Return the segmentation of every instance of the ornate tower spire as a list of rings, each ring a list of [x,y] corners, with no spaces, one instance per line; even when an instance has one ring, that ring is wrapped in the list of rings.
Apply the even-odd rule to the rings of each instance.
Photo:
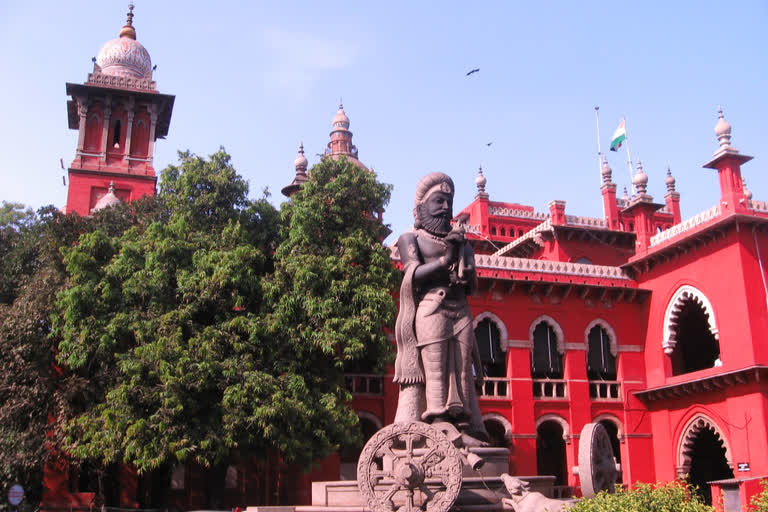
[[[132,22],[134,16],[133,11],[134,7],[133,3],[129,3],[128,8],[127,19],[126,23],[122,28],[119,34],[119,37],[127,37],[134,40],[136,39],[136,32]]]
[[[601,173],[603,182],[603,184],[607,184],[612,182],[612,170],[605,156],[603,156],[603,160]]]
[[[480,166],[475,181],[478,191],[475,198],[488,198],[489,196],[485,190],[485,186],[487,182],[486,178],[483,174],[482,166]]]
[[[301,143],[299,147],[298,154],[294,162],[295,170],[295,176],[292,182],[281,190],[282,194],[289,198],[300,189],[302,185],[308,181],[307,169],[308,165],[307,157],[305,157],[303,143]]]
[[[644,172],[642,163],[638,159],[637,168],[637,173],[633,176],[632,182],[635,187],[638,196],[646,195],[648,179],[648,176]]]
[[[667,176],[665,180],[665,184],[668,192],[675,192],[675,187],[676,181],[671,172],[671,170],[669,166],[668,167],[667,172]]]

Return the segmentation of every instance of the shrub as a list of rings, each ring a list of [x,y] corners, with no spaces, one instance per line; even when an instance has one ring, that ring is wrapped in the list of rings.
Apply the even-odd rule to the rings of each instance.
[[[666,483],[649,484],[637,483],[635,487],[630,489],[619,488],[613,495],[603,491],[593,498],[580,500],[571,510],[575,512],[714,512],[714,508],[703,503],[693,488],[682,482],[674,481]]]
[[[751,507],[754,512],[768,512],[768,480],[761,480],[762,491],[760,493],[753,496],[750,502]]]

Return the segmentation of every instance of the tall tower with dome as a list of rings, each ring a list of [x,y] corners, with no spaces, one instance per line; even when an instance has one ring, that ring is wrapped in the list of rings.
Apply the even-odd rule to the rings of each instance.
[[[65,211],[89,215],[100,208],[121,202],[130,201],[155,193],[157,179],[153,163],[155,140],[167,136],[174,102],[174,96],[159,93],[152,78],[153,70],[150,55],[143,45],[136,40],[136,31],[133,25],[133,5],[130,4],[126,22],[115,39],[106,42],[94,60],[93,70],[84,84],[66,83],[66,91],[71,98],[67,104],[69,128],[79,131],[75,156],[68,169],[69,185]]]

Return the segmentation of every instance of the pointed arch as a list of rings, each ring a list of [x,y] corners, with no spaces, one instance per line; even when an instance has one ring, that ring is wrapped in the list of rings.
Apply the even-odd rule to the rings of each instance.
[[[557,339],[557,350],[562,355],[565,349],[565,338],[562,329],[556,321],[551,317],[547,315],[541,315],[532,322],[529,327],[529,339],[532,345],[534,341],[534,332],[536,327],[542,322],[547,323],[553,330]]]
[[[485,311],[476,316],[473,321],[473,329],[476,329],[479,323],[486,319],[489,320],[495,324],[499,331],[499,344],[502,351],[506,352],[508,348],[508,331],[503,321],[498,316],[493,313]]]
[[[617,342],[617,338],[614,330],[606,320],[598,318],[590,322],[587,326],[584,332],[584,338],[585,346],[589,347],[589,333],[594,327],[599,325],[601,327],[606,331],[609,339],[610,352],[615,358],[618,353]]]
[[[683,285],[674,293],[667,306],[664,317],[663,326],[662,346],[665,354],[670,355],[673,353],[677,344],[676,331],[678,326],[679,316],[687,301],[692,300],[696,302],[702,309],[707,316],[707,322],[710,331],[717,341],[719,341],[719,334],[714,309],[706,296],[698,289],[690,285]]]
[[[497,422],[503,427],[504,431],[504,440],[507,446],[512,446],[513,442],[513,431],[512,426],[509,420],[505,417],[499,413],[491,412],[492,413],[487,413],[482,416],[483,422]]]
[[[699,433],[704,430],[711,430],[714,434],[716,439],[721,442],[725,451],[725,455],[728,466],[732,469],[734,466],[731,448],[727,438],[723,430],[709,417],[702,413],[697,413],[686,423],[679,437],[677,445],[677,466],[676,471],[678,476],[681,477],[690,473],[693,456],[693,445]]]
[[[612,414],[607,413],[603,413],[596,416],[592,421],[594,423],[598,423],[604,421],[610,422],[616,426],[618,440],[622,443],[625,441],[624,428],[622,423],[617,417]]]
[[[561,426],[563,433],[562,435],[563,439],[566,443],[570,443],[570,431],[568,423],[564,418],[556,414],[552,413],[548,413],[543,415],[536,420],[535,426],[537,430],[544,423],[548,421],[552,421],[559,424]]]

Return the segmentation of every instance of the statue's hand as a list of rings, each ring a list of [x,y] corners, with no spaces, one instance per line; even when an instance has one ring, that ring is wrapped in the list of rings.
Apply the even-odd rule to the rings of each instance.
[[[445,240],[449,242],[453,243],[457,245],[463,244],[466,240],[464,227],[460,226],[456,226],[446,235]]]

